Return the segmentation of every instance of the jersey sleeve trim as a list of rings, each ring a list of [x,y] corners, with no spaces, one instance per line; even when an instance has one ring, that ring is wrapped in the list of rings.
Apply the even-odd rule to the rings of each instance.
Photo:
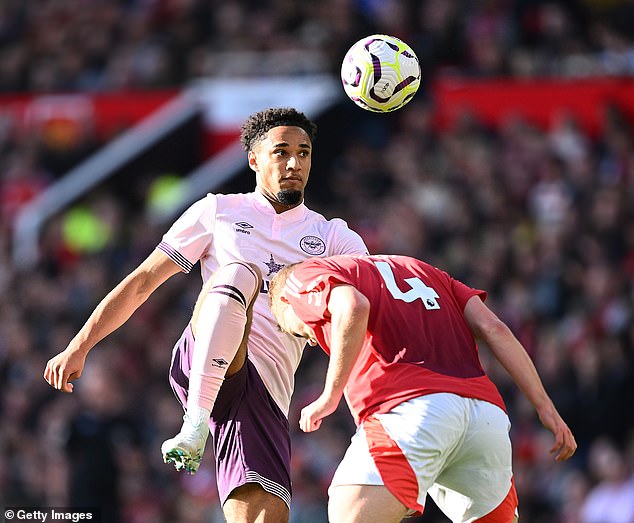
[[[178,265],[180,266],[183,272],[188,273],[193,269],[193,264],[171,246],[167,243],[165,241],[161,241],[157,247],[157,248],[163,252]]]

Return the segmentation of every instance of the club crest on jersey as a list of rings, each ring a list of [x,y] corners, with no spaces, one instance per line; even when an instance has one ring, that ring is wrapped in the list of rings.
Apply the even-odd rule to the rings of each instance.
[[[309,235],[302,238],[299,244],[301,249],[308,254],[313,255],[320,255],[324,253],[326,249],[325,242],[321,238],[314,236]]]

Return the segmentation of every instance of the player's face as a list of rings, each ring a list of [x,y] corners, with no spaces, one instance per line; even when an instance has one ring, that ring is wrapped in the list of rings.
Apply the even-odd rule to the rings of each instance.
[[[308,135],[301,127],[291,126],[281,126],[270,129],[264,139],[256,144],[248,156],[250,167],[255,171],[258,188],[272,203],[277,212],[299,205],[303,201],[304,189],[307,183],[311,166],[312,145]]]
[[[280,303],[278,309],[277,307],[276,315],[280,328],[285,332],[297,337],[306,339],[310,346],[314,346],[318,344],[313,330],[296,315],[291,306],[286,303]]]

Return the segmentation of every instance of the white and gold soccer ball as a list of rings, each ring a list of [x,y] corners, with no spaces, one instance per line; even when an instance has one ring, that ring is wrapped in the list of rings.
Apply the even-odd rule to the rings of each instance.
[[[345,92],[352,101],[364,109],[376,112],[390,112],[401,108],[411,100],[420,86],[421,70],[418,58],[410,46],[396,37],[380,34],[374,34],[361,39],[350,48],[343,59],[341,70],[341,78]]]

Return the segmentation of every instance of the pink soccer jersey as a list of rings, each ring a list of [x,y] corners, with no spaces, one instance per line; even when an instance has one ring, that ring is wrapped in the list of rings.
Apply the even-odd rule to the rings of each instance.
[[[297,316],[312,328],[321,346],[328,352],[330,345],[330,330],[328,300],[332,287],[341,284],[351,284],[368,298],[371,304],[366,341],[346,386],[345,395],[357,425],[371,414],[387,412],[400,403],[414,397],[437,392],[447,392],[488,401],[505,410],[503,401],[497,389],[481,368],[475,341],[464,318],[463,311],[468,300],[474,296],[487,297],[485,292],[471,288],[452,278],[448,274],[421,261],[401,256],[373,256],[365,257],[337,256],[327,260],[317,259],[297,267],[288,278],[285,293]]]
[[[253,318],[248,344],[249,357],[281,410],[287,414],[294,385],[294,373],[299,363],[305,342],[280,332],[270,310],[267,294],[270,278],[285,265],[309,258],[339,254],[367,254],[367,248],[359,235],[348,228],[342,219],[327,220],[302,204],[278,215],[260,192],[243,194],[218,195],[210,194],[192,205],[172,226],[164,236],[158,248],[164,252],[187,273],[199,260],[204,283],[221,266],[233,260],[242,260],[256,264],[261,269],[264,281],[253,311]]]

